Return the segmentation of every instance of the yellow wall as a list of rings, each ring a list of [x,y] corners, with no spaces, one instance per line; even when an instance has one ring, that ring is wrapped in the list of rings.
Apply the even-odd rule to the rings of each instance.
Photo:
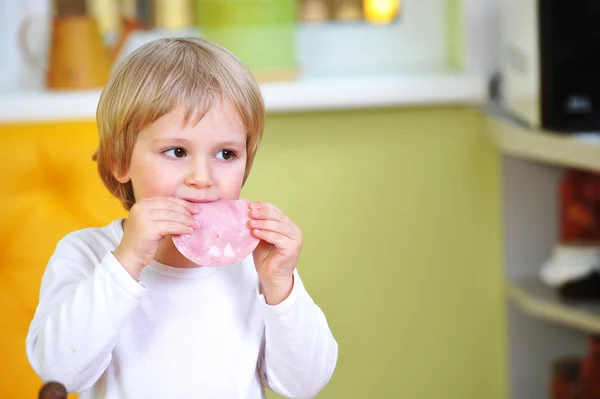
[[[243,196],[273,202],[292,217],[304,230],[305,244],[299,269],[310,292],[326,313],[340,346],[340,358],[334,378],[319,398],[506,399],[505,353],[500,243],[498,155],[482,134],[482,117],[473,110],[458,108],[377,110],[280,115],[269,115],[265,138]],[[23,398],[33,398],[38,387],[21,390],[19,381],[34,381],[24,355],[24,337],[34,306],[43,263],[61,234],[89,223],[107,222],[122,213],[97,184],[89,155],[94,147],[94,123],[74,123],[24,129],[18,126],[0,127],[4,148],[0,163],[4,175],[19,177],[0,180],[5,210],[0,215],[0,236],[13,242],[0,256],[0,316],[7,327],[0,329],[0,370],[10,383],[0,385],[0,397],[16,397],[19,390],[24,393]],[[7,220],[14,227],[27,224],[25,235],[6,230]],[[40,157],[57,166],[40,172]],[[59,185],[39,190],[35,185],[48,185],[48,180]],[[33,248],[24,238],[39,238]],[[56,219],[61,221],[57,228],[48,228]],[[4,196],[6,189],[19,195]],[[22,198],[18,207],[12,198]]]

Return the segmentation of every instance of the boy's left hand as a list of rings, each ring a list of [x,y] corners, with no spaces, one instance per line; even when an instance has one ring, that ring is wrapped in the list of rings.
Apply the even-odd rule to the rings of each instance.
[[[286,299],[289,295],[293,286],[293,272],[296,266],[302,246],[302,231],[288,217],[272,204],[264,202],[254,202],[250,204],[251,214],[250,227],[254,236],[261,240],[253,253],[256,269],[268,304],[275,305]]]

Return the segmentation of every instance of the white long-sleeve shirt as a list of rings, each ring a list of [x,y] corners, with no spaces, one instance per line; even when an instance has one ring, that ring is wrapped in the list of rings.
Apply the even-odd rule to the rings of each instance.
[[[80,399],[100,398],[115,399],[189,398],[248,399],[264,398],[264,384],[285,397],[302,398],[314,397],[330,380],[337,361],[338,347],[323,313],[307,293],[297,272],[294,273],[294,285],[290,296],[278,305],[268,306],[258,288],[258,278],[251,255],[237,264],[220,268],[201,267],[192,269],[173,268],[154,261],[144,269],[138,283],[129,275],[112,254],[124,234],[120,219],[105,227],[80,230],[67,235],[59,242],[42,278],[39,303],[26,340],[27,356],[33,368],[44,382],[53,380],[63,383],[69,392],[80,392]]]

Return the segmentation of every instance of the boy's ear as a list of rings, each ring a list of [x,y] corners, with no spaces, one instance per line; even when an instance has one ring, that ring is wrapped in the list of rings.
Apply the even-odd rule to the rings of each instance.
[[[130,178],[127,172],[122,172],[117,169],[119,168],[113,168],[112,171],[112,173],[115,179],[120,183],[124,184],[130,181]]]

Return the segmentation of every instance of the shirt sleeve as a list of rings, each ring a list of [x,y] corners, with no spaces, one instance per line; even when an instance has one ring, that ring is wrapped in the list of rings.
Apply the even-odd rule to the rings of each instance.
[[[110,251],[100,261],[96,260],[90,250],[83,243],[65,238],[58,245],[43,275],[40,293],[40,299],[26,339],[27,357],[33,369],[43,381],[56,381],[62,383],[69,392],[81,392],[91,387],[100,377],[111,361],[111,354],[123,325],[136,307],[147,290],[144,286],[133,279],[125,270]]]
[[[265,307],[265,331],[264,354],[261,365],[262,371],[266,378],[269,388],[281,395],[291,398],[311,398],[315,396],[324,388],[331,378],[337,362],[338,352],[338,345],[333,336],[323,312],[314,302],[305,289],[297,271],[294,271],[294,285],[291,293],[282,303],[272,306],[267,304],[262,294],[260,295]]]

